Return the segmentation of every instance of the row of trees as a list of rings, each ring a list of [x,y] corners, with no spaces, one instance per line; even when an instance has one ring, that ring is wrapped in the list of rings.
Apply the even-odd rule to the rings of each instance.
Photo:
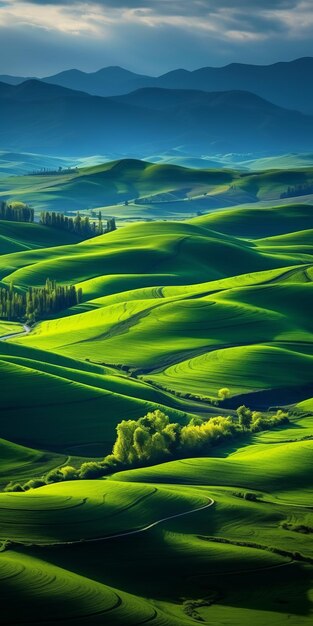
[[[102,215],[101,211],[98,212],[98,216],[96,221],[91,221],[88,216],[82,217],[78,211],[75,217],[69,217],[62,213],[56,212],[43,211],[40,215],[40,224],[62,230],[68,231],[79,235],[84,238],[90,238],[110,232],[116,229],[115,218],[110,218],[106,221],[106,225],[103,224]]]
[[[313,184],[311,183],[307,183],[305,184],[299,184],[293,187],[289,186],[287,190],[286,191],[281,193],[280,196],[281,199],[293,197],[303,196],[304,195],[313,194]]]
[[[57,169],[41,168],[42,169],[32,171],[31,174],[33,176],[49,176],[62,175],[76,173],[79,171],[77,167],[72,167],[64,168],[60,165]]]
[[[98,478],[119,470],[149,465],[175,459],[208,454],[211,448],[235,436],[270,429],[288,423],[288,415],[280,410],[270,416],[251,410],[244,406],[237,408],[237,416],[216,416],[206,421],[198,417],[193,418],[185,425],[170,422],[169,417],[159,410],[151,412],[137,420],[123,420],[117,427],[117,437],[111,454],[105,457],[102,462],[89,461],[84,463],[78,468],[66,466],[51,471],[43,478],[30,480],[24,485],[11,483],[7,486],[6,491],[23,491],[52,483],[71,480]]]
[[[74,306],[82,301],[82,290],[72,285],[57,285],[56,281],[48,279],[43,287],[30,287],[25,291],[17,291],[12,284],[5,288],[0,288],[0,318],[13,321],[18,320],[33,322],[43,316]]]
[[[192,418],[186,426],[170,422],[169,417],[160,411],[153,412],[138,420],[123,420],[117,427],[117,438],[111,455],[104,461],[124,466],[129,467],[151,464],[164,461],[169,459],[208,453],[210,448],[240,433],[252,433],[272,428],[288,421],[287,415],[281,411],[270,417],[258,412],[252,411],[243,405],[237,409],[237,416],[217,416],[205,421],[199,417]]]
[[[4,201],[0,201],[0,219],[3,220],[21,222],[34,222],[34,209],[33,209],[27,205],[18,202],[10,204]]]

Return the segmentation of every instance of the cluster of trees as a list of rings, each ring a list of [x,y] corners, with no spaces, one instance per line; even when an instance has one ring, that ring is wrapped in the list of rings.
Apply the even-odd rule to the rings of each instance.
[[[54,169],[42,168],[39,170],[35,170],[31,172],[31,175],[36,176],[44,176],[61,175],[74,173],[79,171],[77,167],[73,168],[69,167],[68,168],[64,168],[60,165],[59,168],[55,170]]]
[[[293,187],[289,186],[287,190],[286,191],[281,193],[280,196],[281,199],[293,197],[303,196],[304,195],[313,194],[313,184],[311,183],[307,183],[305,184],[299,184]]]
[[[21,319],[25,316],[26,310],[26,298],[24,293],[21,293],[15,290],[12,284],[8,288],[2,287],[0,290],[0,318],[8,320],[16,320]]]
[[[34,222],[34,209],[23,203],[17,202],[9,204],[4,201],[0,201],[0,219],[3,220],[21,222]]]
[[[180,458],[202,455],[206,455],[212,447],[240,434],[247,433],[252,433],[276,427],[288,423],[288,415],[280,410],[270,416],[251,410],[244,406],[237,408],[237,416],[217,416],[207,420],[196,417],[191,419],[186,425],[171,422],[168,416],[159,410],[151,412],[137,420],[123,420],[117,427],[117,437],[111,454],[107,456],[100,462],[92,461],[83,463],[79,468],[65,466],[51,471],[43,478],[30,480],[24,485],[11,483],[7,486],[6,491],[23,491],[56,482],[80,479],[95,479],[123,469],[145,466]]]
[[[106,226],[103,225],[102,214],[99,210],[97,221],[90,221],[89,216],[82,217],[78,211],[75,217],[69,217],[62,213],[58,212],[53,212],[45,211],[40,213],[40,224],[62,230],[65,230],[77,234],[83,238],[89,238],[113,231],[116,227],[115,218],[111,218],[106,221]]]
[[[17,291],[12,284],[5,288],[0,288],[0,317],[9,320],[25,320],[32,323],[42,316],[74,306],[82,301],[82,290],[72,285],[57,285],[56,281],[48,279],[43,287],[30,287],[25,291]]]
[[[205,421],[199,417],[192,418],[187,425],[181,425],[177,423],[171,423],[168,416],[158,410],[137,420],[123,420],[117,427],[117,437],[111,455],[105,458],[105,462],[119,466],[132,467],[162,462],[169,459],[208,453],[211,447],[215,446],[239,433],[252,433],[268,429],[288,422],[288,415],[280,410],[274,416],[267,416],[259,412],[252,411],[244,406],[237,408],[237,416],[217,416]]]

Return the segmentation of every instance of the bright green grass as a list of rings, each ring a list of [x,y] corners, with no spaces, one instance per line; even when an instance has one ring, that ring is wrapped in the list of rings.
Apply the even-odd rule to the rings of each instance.
[[[313,413],[313,398],[310,398],[298,404],[297,407],[300,411]]]
[[[26,482],[29,478],[46,473],[51,469],[66,462],[66,457],[61,455],[57,455],[32,449],[17,445],[0,438],[0,457],[1,461],[0,470],[0,482],[3,486],[7,485],[10,480]]]
[[[256,207],[249,215],[242,210],[224,211],[187,223],[160,222],[134,225],[80,244],[35,248],[4,255],[0,260],[0,280],[21,286],[42,284],[47,277],[83,286],[84,302],[54,319],[43,321],[27,336],[1,342],[1,443],[1,482],[41,475],[52,467],[79,461],[65,455],[104,456],[111,449],[117,423],[122,419],[136,418],[157,407],[165,410],[173,421],[186,421],[185,409],[199,413],[212,410],[211,406],[173,397],[166,389],[213,396],[222,385],[252,402],[267,391],[275,404],[281,392],[285,404],[295,389],[300,398],[309,398],[313,377],[312,326],[312,275],[311,209],[288,206],[259,214]],[[184,613],[184,601],[213,596],[212,605],[196,609],[198,617],[209,623],[237,626],[287,626],[309,626],[312,619],[312,565],[291,558],[293,551],[313,559],[312,534],[302,534],[281,525],[313,527],[311,466],[313,459],[311,399],[296,405],[302,419],[295,419],[286,427],[227,442],[213,449],[210,457],[174,461],[153,467],[122,472],[107,480],[60,483],[24,493],[0,494],[0,539],[10,539],[25,547],[9,546],[0,554],[1,608],[6,623],[58,624],[63,620],[83,624],[186,626],[196,623]],[[167,190],[161,169],[134,163],[131,175],[140,177],[142,194],[152,187]],[[181,517],[173,518],[145,532],[118,539],[92,542],[104,536],[141,528],[162,518],[192,510],[209,501],[213,497],[215,506]],[[128,174],[119,165],[88,169],[88,175],[100,188],[107,173],[117,177],[120,194]],[[233,494],[247,491],[257,492],[262,500],[251,503]],[[254,177],[241,193],[253,195],[260,192]],[[286,184],[272,176],[260,179],[263,186]],[[248,242],[240,237],[263,235],[267,238]],[[212,224],[216,217],[230,235],[215,232],[224,229]],[[15,330],[15,325],[3,324],[3,335]],[[83,191],[90,189],[84,173],[81,182]],[[130,376],[119,366],[128,366],[136,371]],[[284,556],[269,549],[288,551]]]
[[[131,592],[135,624],[141,623],[141,611],[148,606],[156,608],[155,624],[191,624],[183,609],[183,599],[205,598],[213,592],[214,604],[201,610],[201,614],[215,622],[219,615],[228,621],[231,606],[235,607],[234,624],[247,623],[253,617],[262,625],[261,600],[267,594],[266,617],[274,624],[281,625],[287,605],[292,625],[310,623],[310,599],[305,595],[310,583],[311,569],[272,552],[267,548],[299,550],[308,557],[313,553],[310,537],[282,529],[281,522],[312,523],[312,514],[301,508],[277,499],[268,502],[251,503],[235,497],[231,488],[170,485],[146,485],[137,482],[138,471],[133,473],[136,483],[123,482],[125,475],[119,474],[116,481],[86,481],[48,486],[26,494],[1,495],[2,532],[19,541],[31,539],[32,544],[70,540],[99,538],[99,532],[127,530],[166,516],[201,506],[209,496],[215,500],[214,506],[189,516],[172,519],[145,533],[124,538],[87,544],[83,542],[69,547],[51,550],[28,547],[21,552],[9,551],[0,555],[0,563],[7,573],[8,559],[15,574],[12,580],[11,592],[19,590],[20,576],[13,568],[23,564],[23,585],[33,602],[35,616],[43,601],[49,602],[45,591],[51,584],[50,597],[54,602],[52,617],[58,612],[60,599],[74,612],[70,601],[77,575],[84,577],[83,594],[88,588],[91,598],[95,590],[89,586],[95,581],[99,584],[98,591],[103,594],[112,589],[126,602],[121,590]],[[125,614],[113,613],[113,623],[131,623],[130,605]],[[63,589],[58,598],[54,598],[54,587],[60,580],[63,576]],[[39,590],[33,573],[39,571],[46,582]],[[226,538],[227,544],[216,543],[214,538]],[[268,592],[268,583],[272,587],[275,579],[275,593]],[[75,616],[82,610],[79,601],[75,607]],[[246,547],[238,547],[235,542],[246,541]],[[8,584],[6,573],[3,590],[7,592]],[[14,529],[9,521],[14,509]],[[250,590],[248,601],[246,594],[247,586]],[[10,611],[18,614],[18,606]],[[8,606],[6,598],[4,605],[6,611]]]
[[[306,413],[304,418],[295,417],[291,418],[289,425],[285,425],[283,428],[262,432],[256,435],[255,440],[261,443],[277,443],[284,442],[288,443],[293,441],[302,440],[306,438],[313,437],[313,415]]]
[[[2,336],[6,336],[10,334],[14,334],[19,332],[23,332],[23,328],[22,324],[14,322],[7,322],[3,320],[0,323],[0,339]]]
[[[56,352],[74,359],[89,360],[115,367],[123,365],[139,370],[151,380],[169,390],[184,392],[188,380],[189,391],[203,395],[214,395],[221,386],[230,387],[233,394],[249,393],[265,389],[283,387],[285,373],[295,366],[298,372],[292,383],[293,387],[307,386],[313,381],[310,366],[312,322],[309,313],[312,302],[312,256],[309,248],[302,252],[283,238],[278,252],[270,255],[265,251],[273,249],[263,241],[256,245],[188,224],[167,222],[130,226],[113,233],[73,246],[47,250],[48,260],[42,260],[42,251],[30,253],[39,255],[37,261],[26,252],[14,255],[20,265],[27,264],[5,277],[5,281],[13,280],[18,284],[42,284],[46,275],[65,280],[75,279],[85,295],[85,302],[71,311],[71,316],[64,316],[38,324],[30,335],[16,340],[23,345]],[[273,378],[269,380],[269,363],[273,363]],[[248,264],[252,271],[258,266],[259,271],[241,272]],[[199,284],[200,276],[213,279]],[[165,266],[169,274],[160,273]],[[273,269],[265,269],[269,263]]]
[[[21,339],[21,343],[45,349],[52,348],[57,351],[78,358],[88,358],[106,363],[125,364],[135,367],[154,368],[165,364],[169,358],[177,362],[184,360],[184,355],[233,345],[235,329],[237,344],[251,344],[257,341],[264,342],[280,340],[309,342],[312,327],[309,309],[313,294],[311,284],[298,284],[269,285],[244,289],[230,289],[213,293],[214,282],[201,286],[186,288],[141,290],[114,297],[91,301],[90,306],[98,307],[71,317],[44,322],[37,326],[31,335]],[[125,334],[127,334],[128,351],[123,350]],[[150,299],[139,299],[148,295]]]
[[[92,298],[79,308],[75,307],[77,311],[81,309],[83,311],[100,306],[106,306],[117,303],[133,300],[141,300],[172,297],[201,296],[229,289],[244,287],[252,287],[260,284],[275,283],[305,283],[311,281],[312,271],[312,265],[308,264],[248,273],[217,280],[195,284],[187,285],[157,286],[167,282],[169,278],[168,274],[151,276],[141,275],[144,286],[126,291],[122,290],[125,285],[124,281],[129,280],[129,287],[138,280],[138,274],[134,277],[126,275],[116,276],[107,276],[91,279],[80,284],[85,294]],[[106,282],[112,295],[104,295]],[[145,286],[152,283],[156,279],[156,286]],[[118,293],[113,293],[112,284]]]
[[[313,459],[313,444],[311,440],[277,444],[257,444],[239,449],[225,458],[207,458],[189,459],[170,462],[149,468],[134,470],[117,474],[115,478],[123,481],[127,480],[140,482],[167,483],[182,483],[198,485],[216,485],[231,486],[235,488],[243,488],[265,492],[279,498],[285,502],[290,503],[310,505],[311,479],[309,468]]]
[[[243,237],[249,237],[253,238],[268,237],[275,235],[280,235],[297,231],[311,229],[313,225],[313,212],[311,204],[302,204],[298,203],[266,207],[258,206],[258,204],[247,207],[242,206],[237,208],[221,210],[199,218],[192,220],[193,223],[228,234]]]
[[[216,303],[214,297],[178,300],[166,299],[133,300],[127,303],[123,302],[70,317],[51,321],[40,324],[29,337],[21,340],[22,344],[44,349],[50,349],[77,358],[87,358],[109,364],[125,364],[133,367],[154,368],[164,364],[169,358],[180,362],[187,353],[195,354],[225,345],[232,345],[234,328],[237,332],[237,340],[248,344],[257,339],[261,341],[271,340],[283,330],[292,330],[293,326],[284,321],[278,313],[229,302]],[[251,334],[258,322],[257,336]],[[127,336],[128,349],[125,353],[125,335]]]
[[[142,397],[136,397],[136,384],[121,378],[109,378],[107,387],[104,380],[95,375],[75,371],[65,370],[61,367],[42,364],[25,359],[10,360],[5,356],[1,361],[0,376],[2,392],[1,410],[3,415],[11,417],[3,420],[2,433],[5,438],[37,447],[48,447],[53,450],[74,454],[97,456],[103,456],[110,451],[115,437],[115,426],[121,418],[137,418],[156,408],[163,408],[175,420],[185,421],[185,413],[163,405],[160,399],[165,400],[165,396],[137,383],[137,392],[143,390]],[[15,389],[19,390],[18,395],[11,393]]]
[[[1,255],[11,254],[17,252],[30,250],[34,249],[52,247],[56,245],[61,245],[78,242],[79,238],[75,234],[45,227],[38,224],[20,223],[0,220],[0,237]]]
[[[72,381],[90,387],[132,398],[140,398],[161,405],[168,403],[174,402],[174,405],[180,408],[179,400],[173,400],[166,394],[161,391],[151,387],[142,381],[130,377],[126,375],[120,374],[113,370],[113,374],[108,373],[104,368],[100,367],[98,372],[88,371],[83,371],[74,367],[78,361],[71,361],[70,366],[54,364],[32,359],[34,355],[31,353],[26,357],[9,354],[2,355],[2,361],[20,366],[22,366],[63,379]]]
[[[48,574],[52,569],[56,583],[61,573],[69,578],[60,597],[64,600],[64,593],[71,595],[73,574],[99,582],[103,593],[109,588],[128,590],[134,598],[134,612],[139,623],[142,607],[146,606],[142,598],[149,598],[149,604],[156,608],[162,624],[190,623],[183,609],[183,598],[194,599],[204,597],[214,591],[217,597],[212,607],[203,609],[214,620],[221,614],[227,621],[231,603],[236,605],[235,624],[243,617],[245,624],[254,615],[260,620],[260,594],[268,593],[267,616],[275,624],[283,624],[284,605],[278,612],[277,599],[287,602],[292,624],[310,622],[310,602],[305,596],[311,570],[291,561],[290,557],[274,554],[269,548],[301,552],[309,558],[313,553],[310,537],[283,529],[282,522],[312,524],[312,513],[300,506],[289,489],[290,471],[280,472],[280,486],[288,484],[289,504],[285,492],[275,492],[275,476],[278,482],[279,464],[286,468],[281,456],[273,463],[277,471],[264,471],[264,454],[277,456],[278,445],[255,444],[224,459],[202,459],[202,470],[198,466],[200,460],[186,460],[176,476],[171,468],[179,464],[167,464],[151,469],[144,479],[148,484],[142,483],[142,474],[149,470],[138,470],[116,475],[116,480],[84,481],[53,485],[23,494],[4,494],[0,496],[1,512],[1,536],[19,542],[25,541],[37,545],[84,539],[88,541],[142,527],[163,517],[194,509],[204,504],[209,496],[216,502],[212,507],[184,517],[174,518],[145,533],[111,541],[81,542],[66,549],[53,550],[28,548],[21,553],[9,551],[0,555],[1,567],[8,567],[8,562],[23,563],[25,576],[23,583],[34,602],[33,610],[37,611],[42,600],[31,572],[41,570],[49,585],[53,583]],[[242,465],[243,476],[248,475],[257,484],[252,487],[262,493],[264,502],[247,502],[235,496],[234,491],[238,491],[236,465]],[[205,477],[204,483],[219,482],[221,472],[216,469],[218,460],[225,465],[226,476],[232,477],[229,488],[196,486]],[[299,481],[312,460],[304,454],[302,468],[299,459],[291,458]],[[276,576],[275,595],[267,592],[267,583]],[[274,498],[265,492],[269,481],[274,481]],[[18,590],[19,578],[16,571],[11,589]],[[196,472],[195,477],[186,479],[185,467]],[[252,587],[248,602],[245,594],[247,584]],[[119,616],[121,623],[129,623],[129,616]],[[228,544],[215,543],[219,537],[226,539]],[[236,546],[237,541],[246,541],[246,547]],[[247,469],[245,464],[250,455],[252,461]],[[54,601],[54,611],[58,609],[59,603]],[[156,479],[163,484],[149,484]],[[223,595],[217,593],[223,584]],[[83,586],[84,593],[88,587],[87,582]],[[190,485],[176,484],[185,481]],[[12,513],[15,521],[12,527]]]
[[[310,263],[312,259],[309,254],[285,253],[275,254],[255,248],[252,244],[233,238],[229,238],[192,224],[180,223],[159,222],[129,226],[74,246],[61,246],[57,248],[5,255],[0,259],[0,277],[7,282],[12,282],[17,285],[41,285],[48,274],[60,282],[70,282],[79,283],[101,275],[139,274],[141,279],[143,272],[147,274],[166,274],[174,276],[169,284],[185,284],[214,279],[245,273],[248,266],[251,271],[267,270],[292,264]],[[143,286],[140,283],[131,287]]]
[[[104,480],[95,480],[91,481],[77,481],[50,485],[22,494],[18,493],[0,494],[1,517],[0,536],[2,540],[8,539],[15,542],[54,543],[96,539],[145,527],[162,517],[166,517],[194,509],[206,505],[207,499],[196,492],[152,487],[148,485],[126,484]],[[11,524],[13,511],[15,520],[13,528]]]
[[[217,350],[183,361],[168,368],[162,373],[151,376],[152,380],[171,390],[182,391],[188,379],[189,389],[194,393],[202,393],[207,388],[207,395],[215,395],[219,389],[226,386],[230,388],[234,395],[241,394],[278,387],[286,387],[286,403],[288,403],[288,387],[294,387],[311,384],[313,379],[313,355],[307,355],[287,348],[264,345],[250,345]]]
[[[304,230],[266,238],[262,239],[258,239],[257,243],[261,246],[280,248],[282,247],[287,248],[291,248],[295,246],[299,249],[299,251],[307,252],[308,250],[312,250],[313,229],[308,230]]]

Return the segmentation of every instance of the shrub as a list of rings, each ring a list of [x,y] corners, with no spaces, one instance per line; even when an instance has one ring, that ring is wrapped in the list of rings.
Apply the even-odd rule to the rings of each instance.
[[[91,462],[86,462],[81,465],[79,472],[79,479],[92,479],[99,478],[107,474],[108,470],[107,466],[98,462],[90,461]]]
[[[210,448],[239,434],[243,435],[276,427],[289,422],[287,413],[279,409],[273,416],[266,416],[260,412],[252,411],[247,407],[243,405],[237,409],[238,422],[231,416],[216,416],[206,420],[196,416],[191,418],[188,424],[183,426],[177,423],[171,423],[169,417],[160,410],[150,412],[137,420],[124,420],[117,425],[117,437],[113,447],[112,453],[100,462],[94,461],[84,462],[78,470],[69,465],[52,470],[42,479],[32,479],[23,486],[18,483],[8,485],[5,491],[22,491],[57,482],[80,479],[96,479],[122,469],[148,465],[173,459],[200,454],[206,454]],[[257,494],[251,493],[241,494],[233,494],[248,500],[258,500]]]
[[[252,414],[251,410],[244,405],[241,405],[237,410],[237,414],[240,428],[245,431],[248,431],[250,428],[252,420]]]
[[[14,483],[10,482],[4,489],[5,492],[23,492],[24,490],[23,486],[19,483]]]
[[[30,490],[31,489],[35,489],[40,487],[46,485],[46,483],[44,479],[31,479],[23,485],[23,490],[26,491]]]
[[[244,498],[245,500],[254,502],[258,501],[259,497],[258,494],[251,492],[245,492],[244,494]]]
[[[60,471],[63,476],[63,480],[67,481],[72,480],[74,480],[78,478],[78,470],[73,467],[68,465],[69,466],[64,466],[60,468]]]
[[[64,479],[63,475],[59,468],[58,469],[54,469],[49,472],[46,476],[45,478],[46,484],[54,483],[63,481]]]
[[[223,388],[219,389],[218,393],[218,397],[220,400],[224,400],[230,397],[231,393],[229,389],[229,388],[224,387],[226,388]]]

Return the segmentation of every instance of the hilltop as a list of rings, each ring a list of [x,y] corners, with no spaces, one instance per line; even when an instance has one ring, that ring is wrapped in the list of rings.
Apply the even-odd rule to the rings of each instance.
[[[125,222],[156,219],[179,219],[191,217],[223,207],[241,207],[246,204],[251,212],[257,203],[262,210],[277,205],[291,205],[296,202],[303,204],[310,203],[312,198],[313,167],[289,167],[284,170],[270,169],[249,172],[226,167],[204,168],[192,168],[164,163],[155,163],[133,159],[109,161],[101,164],[66,168],[51,159],[36,155],[35,159],[26,155],[24,163],[32,163],[39,168],[34,171],[20,176],[2,176],[0,198],[9,201],[22,201],[32,203],[37,213],[44,208],[69,212],[83,210],[87,216],[90,209],[103,209],[103,217],[113,217]],[[287,198],[280,198],[291,186],[296,190],[302,185],[300,196]]]

